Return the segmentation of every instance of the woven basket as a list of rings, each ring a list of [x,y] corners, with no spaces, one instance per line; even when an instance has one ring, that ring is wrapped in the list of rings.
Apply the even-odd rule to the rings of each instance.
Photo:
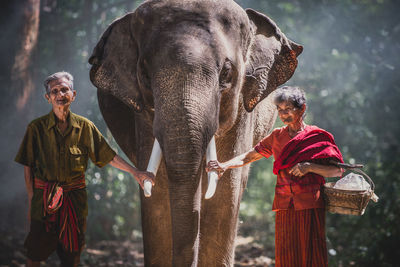
[[[371,190],[349,190],[337,189],[333,188],[336,182],[325,183],[323,190],[323,194],[325,201],[326,210],[332,213],[336,213],[350,215],[363,215],[369,201],[373,195],[375,186],[372,180],[369,176],[359,169],[357,169],[363,165],[354,165],[337,163],[338,166],[347,169],[351,169],[363,175],[367,180],[371,187]]]

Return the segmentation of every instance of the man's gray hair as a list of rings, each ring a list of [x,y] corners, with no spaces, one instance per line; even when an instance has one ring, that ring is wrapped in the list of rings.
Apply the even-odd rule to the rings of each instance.
[[[59,72],[57,72],[47,77],[44,82],[44,86],[48,95],[50,92],[50,88],[49,84],[51,81],[58,80],[62,78],[64,78],[66,79],[70,89],[73,90],[73,77],[70,73],[63,71]]]
[[[274,103],[277,105],[283,102],[289,102],[293,104],[295,108],[302,108],[305,103],[306,105],[306,98],[305,93],[301,88],[292,86],[285,86],[281,87],[275,91]]]

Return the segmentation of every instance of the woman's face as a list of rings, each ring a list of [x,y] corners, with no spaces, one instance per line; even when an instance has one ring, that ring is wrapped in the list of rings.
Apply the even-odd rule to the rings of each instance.
[[[302,121],[302,117],[305,110],[305,106],[304,104],[303,108],[298,108],[294,107],[293,103],[289,102],[282,102],[276,105],[277,107],[278,115],[282,122],[286,125],[294,123],[297,123]]]

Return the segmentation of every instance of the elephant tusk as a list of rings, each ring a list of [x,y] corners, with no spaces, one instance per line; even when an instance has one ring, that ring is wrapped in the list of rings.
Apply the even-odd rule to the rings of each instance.
[[[218,173],[215,171],[210,171],[212,172],[208,172],[208,187],[205,195],[205,199],[209,199],[214,195],[216,188],[218,180]],[[213,136],[208,146],[207,145],[206,156],[206,162],[208,162],[211,160],[217,160],[216,148],[215,137]]]
[[[162,153],[159,142],[155,138],[154,142],[151,155],[149,161],[147,169],[147,171],[153,173],[155,177],[161,161],[162,155]],[[152,184],[150,180],[146,179],[144,182],[144,193],[145,197],[149,197],[151,196]]]

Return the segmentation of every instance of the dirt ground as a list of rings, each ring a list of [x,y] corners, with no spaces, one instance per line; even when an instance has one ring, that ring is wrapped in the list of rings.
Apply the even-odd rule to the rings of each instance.
[[[88,244],[85,250],[82,254],[80,267],[89,267],[94,266],[98,267],[107,266],[139,267],[144,266],[142,245],[141,241],[133,241],[129,240],[123,241],[113,241],[105,240],[92,244]],[[0,267],[14,267],[25,266],[25,257],[23,247],[25,232],[16,232],[10,233],[1,229],[0,234]],[[247,266],[262,267],[274,266],[273,260],[265,256],[265,252],[262,246],[256,243],[252,237],[239,237],[237,239],[237,244],[235,262],[235,267]],[[59,266],[59,261],[55,252],[42,266]]]

